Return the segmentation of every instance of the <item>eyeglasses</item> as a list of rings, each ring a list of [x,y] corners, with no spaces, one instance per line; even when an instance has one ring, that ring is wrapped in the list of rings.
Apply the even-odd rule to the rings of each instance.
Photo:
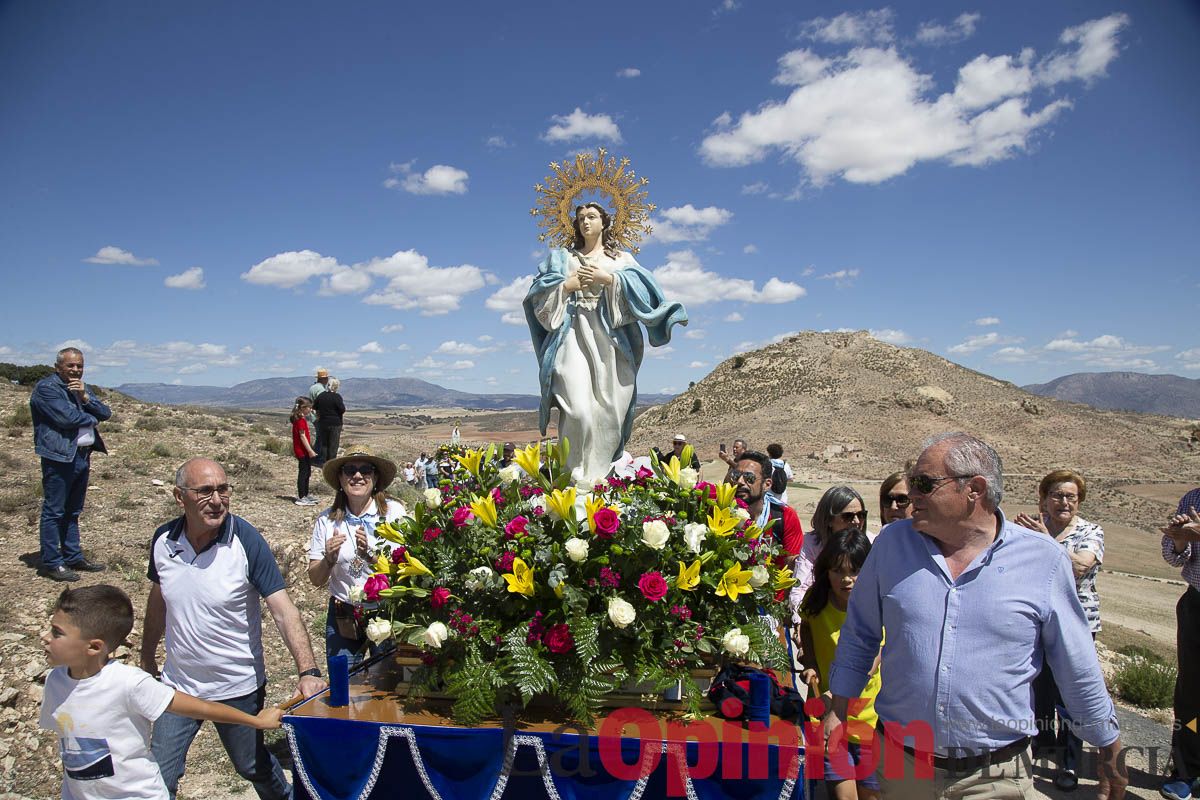
[[[233,487],[227,483],[216,486],[207,485],[198,487],[180,487],[194,493],[198,500],[209,500],[215,495],[224,498],[229,498],[233,491]]]
[[[369,463],[355,464],[348,463],[343,465],[340,470],[341,474],[348,478],[352,477],[358,473],[365,477],[371,477],[376,473],[376,469],[374,465]]]
[[[744,478],[747,484],[753,484],[759,480],[760,476],[752,471],[740,471],[732,470],[729,474],[729,481],[734,484],[738,483],[742,479]]]
[[[1062,502],[1073,504],[1079,501],[1079,495],[1062,493],[1051,493],[1049,498]]]
[[[851,512],[840,512],[838,515],[842,521],[849,524],[858,521],[865,522],[868,515],[864,509],[863,511]]]
[[[975,476],[970,475],[932,476],[921,474],[909,476],[908,481],[910,491],[925,495],[932,493],[937,487],[946,481],[967,479]]]
[[[888,494],[885,501],[886,505],[894,505],[899,508],[907,507],[910,503],[909,495],[905,494]]]

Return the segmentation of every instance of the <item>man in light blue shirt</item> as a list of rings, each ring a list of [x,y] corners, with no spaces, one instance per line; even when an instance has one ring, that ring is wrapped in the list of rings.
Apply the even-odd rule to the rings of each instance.
[[[1046,661],[1051,665],[1079,737],[1100,748],[1100,797],[1121,798],[1127,779],[1118,766],[1120,739],[1113,705],[1107,693],[1065,551],[1049,537],[1009,523],[998,508],[1003,489],[1000,458],[990,446],[969,434],[953,433],[930,438],[908,479],[913,517],[893,524],[878,538],[856,582],[830,676],[834,703],[825,720],[825,736],[835,738],[846,718],[848,701],[861,695],[886,628],[887,635],[881,663],[882,688],[875,705],[882,727],[880,781],[884,797],[1031,797],[1032,779],[1022,765],[1034,727],[1032,683]]]

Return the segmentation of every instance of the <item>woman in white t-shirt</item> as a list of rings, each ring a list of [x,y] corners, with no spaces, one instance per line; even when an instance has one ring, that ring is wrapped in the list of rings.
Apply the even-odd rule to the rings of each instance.
[[[362,447],[351,448],[347,455],[328,461],[323,467],[324,480],[337,491],[333,505],[317,518],[310,541],[308,574],[314,586],[329,586],[330,596],[326,626],[326,656],[348,655],[352,665],[361,661],[368,642],[361,624],[355,617],[349,594],[352,587],[363,582],[373,571],[367,555],[379,544],[374,529],[380,520],[393,521],[407,514],[403,504],[387,497],[384,491],[396,477],[397,467],[392,461],[374,455]],[[379,648],[371,644],[371,654],[375,654]]]

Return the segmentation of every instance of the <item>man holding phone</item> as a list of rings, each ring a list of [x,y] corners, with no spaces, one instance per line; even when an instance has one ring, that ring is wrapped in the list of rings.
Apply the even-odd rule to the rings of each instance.
[[[37,383],[30,400],[36,452],[42,459],[43,501],[40,523],[41,564],[37,574],[52,580],[70,582],[79,580],[78,571],[101,572],[105,566],[86,561],[80,546],[78,519],[82,510],[90,473],[90,454],[94,451],[107,453],[98,430],[98,423],[111,418],[111,410],[90,392],[83,381],[84,357],[79,348],[67,347],[57,353],[54,373]]]

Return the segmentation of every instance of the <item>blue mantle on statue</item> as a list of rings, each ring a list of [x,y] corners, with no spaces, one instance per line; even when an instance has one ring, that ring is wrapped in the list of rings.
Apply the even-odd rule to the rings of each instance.
[[[601,736],[573,727],[537,731],[523,726],[462,728],[442,720],[435,724],[405,724],[396,720],[406,717],[401,701],[394,702],[397,712],[386,711],[388,691],[377,691],[352,698],[350,708],[329,709],[327,695],[318,695],[293,710],[283,721],[294,759],[294,785],[297,799],[344,800],[403,796],[408,800],[475,800],[507,798],[511,800],[615,800],[677,797],[713,799],[802,800],[803,781],[780,777],[780,754],[791,752],[797,755],[796,768],[803,772],[803,750],[763,738],[751,745],[732,724],[725,732],[729,742],[678,741],[683,737],[668,735],[645,736],[646,728],[635,728],[644,738]],[[672,731],[647,712],[637,711],[645,721],[655,720],[650,730]],[[407,716],[426,721],[431,715],[411,712]],[[397,718],[371,722],[366,716]],[[638,758],[652,766],[643,770]],[[712,731],[723,730],[714,722]]]

